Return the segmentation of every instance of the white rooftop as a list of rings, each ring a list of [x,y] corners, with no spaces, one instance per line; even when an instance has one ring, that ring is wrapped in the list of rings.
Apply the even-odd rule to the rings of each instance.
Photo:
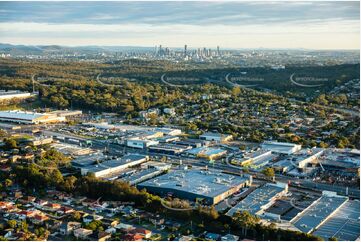
[[[0,118],[20,119],[24,120],[28,120],[30,121],[44,116],[47,114],[41,113],[29,112],[25,111],[14,110],[10,111],[0,111]]]

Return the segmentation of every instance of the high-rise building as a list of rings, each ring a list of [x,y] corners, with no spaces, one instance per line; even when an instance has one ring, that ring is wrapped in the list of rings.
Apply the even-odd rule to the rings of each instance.
[[[220,56],[220,49],[218,45],[217,48],[217,55]]]
[[[187,45],[185,45],[184,48],[184,56],[187,56]]]
[[[161,52],[163,52],[162,47],[162,45],[159,45],[159,52],[158,50],[159,55],[160,55],[164,54]]]

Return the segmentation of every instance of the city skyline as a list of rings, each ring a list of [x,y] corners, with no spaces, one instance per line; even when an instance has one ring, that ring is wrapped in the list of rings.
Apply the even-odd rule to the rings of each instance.
[[[229,2],[79,2],[0,2],[0,42],[12,44],[82,46],[92,45],[105,46],[145,46],[150,47],[161,44],[170,47],[181,47],[187,44],[190,49],[204,46],[214,48],[218,45],[222,48],[274,48],[291,49],[295,48],[316,49],[359,49],[359,2]]]

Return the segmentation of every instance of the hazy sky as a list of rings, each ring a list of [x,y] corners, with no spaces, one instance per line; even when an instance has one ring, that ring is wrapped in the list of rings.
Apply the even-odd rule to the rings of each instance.
[[[359,2],[229,2],[213,1],[211,2],[0,2],[0,42],[16,44],[40,44],[81,45],[108,45],[153,46],[160,44],[171,47],[180,47],[187,43],[189,47],[214,47],[218,45],[224,48],[300,48],[323,49],[359,49],[359,31],[360,27]]]

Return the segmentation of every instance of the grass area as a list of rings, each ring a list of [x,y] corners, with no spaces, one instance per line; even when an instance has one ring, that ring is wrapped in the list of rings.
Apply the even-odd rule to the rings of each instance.
[[[4,105],[0,105],[0,111],[15,110],[20,110],[24,109],[22,108],[17,104],[8,104]]]
[[[10,137],[18,141],[19,140],[29,140],[34,138],[34,136],[26,134],[20,134],[22,135],[18,134],[15,134]]]

